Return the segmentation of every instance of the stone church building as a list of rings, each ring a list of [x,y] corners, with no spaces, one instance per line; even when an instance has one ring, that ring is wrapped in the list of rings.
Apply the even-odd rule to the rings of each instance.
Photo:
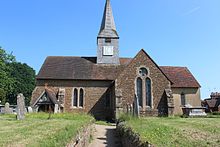
[[[132,107],[136,97],[138,99],[140,114],[147,116],[154,116],[180,114],[182,113],[182,107],[187,104],[194,106],[201,106],[200,97],[200,85],[194,77],[186,67],[160,66],[148,55],[146,51],[142,49],[132,58],[123,58],[119,57],[119,38],[114,21],[110,0],[106,0],[103,18],[100,30],[97,37],[97,57],[54,56],[47,57],[38,74],[36,77],[37,85],[32,94],[31,106],[37,111],[85,112],[93,115],[98,119],[110,119],[118,117],[119,113],[128,111],[128,108],[132,108]]]

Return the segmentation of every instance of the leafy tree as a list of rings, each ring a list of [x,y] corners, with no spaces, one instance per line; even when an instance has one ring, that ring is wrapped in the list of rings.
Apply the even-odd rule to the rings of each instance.
[[[27,106],[30,102],[30,97],[31,99],[32,92],[35,86],[35,71],[31,67],[24,63],[24,64],[17,62],[16,62],[9,64],[10,73],[9,71],[10,78],[11,77],[12,77],[14,82],[13,84],[13,88],[9,95],[6,97],[8,98],[10,103],[16,103],[16,100],[17,94],[22,93],[25,97],[25,101]]]
[[[32,92],[35,86],[35,71],[31,67],[24,63],[16,62],[15,57],[11,54],[7,54],[4,49],[0,48],[0,95],[0,99],[3,105],[6,101],[12,104],[16,104],[16,100],[17,94],[22,93],[25,97],[25,101],[26,105],[29,105],[30,100]]]
[[[13,88],[12,87],[12,86],[14,82],[12,78],[8,76],[8,73],[9,69],[7,65],[11,63],[15,62],[15,57],[11,54],[7,54],[4,49],[3,50],[0,46],[0,100],[3,104],[4,102],[5,104],[6,100],[7,93],[11,92]]]

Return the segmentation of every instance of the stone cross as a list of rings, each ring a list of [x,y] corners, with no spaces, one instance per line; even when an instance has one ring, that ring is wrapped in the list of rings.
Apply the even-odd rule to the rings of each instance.
[[[5,102],[4,113],[7,114],[11,114],[12,112],[12,110],[9,106],[11,105],[7,102],[6,104]]]
[[[26,112],[24,99],[25,99],[23,95],[24,94],[19,93],[21,94],[18,94],[17,99],[17,120],[21,120],[25,119],[25,114]]]

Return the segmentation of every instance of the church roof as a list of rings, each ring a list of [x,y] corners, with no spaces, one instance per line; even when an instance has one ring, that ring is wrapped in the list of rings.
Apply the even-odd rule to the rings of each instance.
[[[130,63],[133,58],[120,58],[120,65],[104,65],[96,64],[97,57],[90,57],[58,56],[50,56],[48,57],[47,57],[43,65],[36,78],[39,79],[59,79],[63,80],[67,79],[76,80],[115,80],[122,70]],[[188,69],[187,67],[162,66],[160,66],[161,71],[167,76],[172,83],[172,87],[177,88],[181,88],[185,87],[192,88],[196,88],[201,87],[200,85],[192,74]]]
[[[187,67],[183,67],[167,66],[160,66],[161,69],[173,83],[172,86],[174,88],[185,88],[183,87],[190,88],[197,88],[201,87],[197,80],[195,78],[192,74],[188,69]]]
[[[117,33],[115,24],[112,10],[110,2],[110,0],[106,0],[106,2],[103,16],[102,21],[101,27],[99,32],[98,37],[105,37],[118,38],[118,34]]]
[[[212,108],[217,107],[218,107],[218,106],[220,102],[218,104],[218,100],[216,99],[211,99],[207,100],[204,100],[207,102],[208,106]]]
[[[117,76],[124,68],[127,65],[131,59],[129,58],[120,58],[120,65],[106,65],[96,64],[97,57],[88,57],[58,56],[50,56],[46,58],[46,59],[36,78],[39,79],[65,79],[86,80],[115,80]]]

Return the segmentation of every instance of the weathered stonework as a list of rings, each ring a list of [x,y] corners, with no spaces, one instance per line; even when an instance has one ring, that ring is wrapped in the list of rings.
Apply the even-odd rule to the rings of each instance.
[[[25,115],[26,111],[25,104],[24,100],[25,98],[22,93],[21,93],[17,95],[17,120],[21,120],[25,119]]]
[[[154,110],[149,110],[149,113],[146,112],[145,114],[151,114],[155,115],[158,109],[159,111],[161,107],[166,108],[167,108],[166,97],[164,97],[165,88],[166,89],[170,87],[170,82],[167,78],[153,61],[142,49],[137,55],[125,69],[118,77],[116,81],[117,82],[116,87],[117,85],[116,89],[122,89],[122,105],[125,110],[127,104],[133,104],[135,95],[135,85],[137,74],[136,69],[142,67],[144,64],[148,69],[150,74],[149,77],[151,78],[152,82],[152,96],[153,104],[152,109]],[[144,111],[148,111],[148,110],[146,107],[142,108],[142,112]],[[158,111],[157,116],[159,112]]]
[[[113,91],[111,88],[112,82],[110,81],[84,81],[64,80],[38,80],[37,82],[37,86],[33,92],[31,104],[39,97],[44,91],[45,87],[44,86],[46,82],[48,85],[47,87],[51,89],[58,94],[59,88],[63,88],[65,89],[64,108],[63,112],[82,112],[89,113],[93,115],[98,119],[109,119],[114,118],[114,103],[113,98],[111,98],[111,107],[105,107],[106,94],[107,90],[109,90]],[[84,96],[84,104],[83,108],[76,108],[72,107],[73,89],[75,87],[83,87],[85,95]],[[113,97],[114,96],[113,93],[112,96]]]

